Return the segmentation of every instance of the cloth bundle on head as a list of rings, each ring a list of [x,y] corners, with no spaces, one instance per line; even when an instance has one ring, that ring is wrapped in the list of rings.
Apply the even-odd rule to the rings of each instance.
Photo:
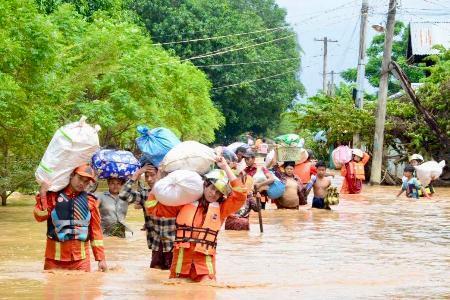
[[[75,168],[90,161],[92,156],[99,148],[99,143],[98,132],[101,128],[97,125],[93,127],[86,122],[86,117],[82,116],[79,121],[65,125],[57,130],[49,144],[41,161],[35,173],[36,180],[40,185],[44,182],[48,182],[50,191],[59,191],[69,184],[71,174]]]
[[[333,150],[332,155],[333,162],[336,167],[336,168],[340,169],[342,166],[351,161],[352,157],[352,151],[348,146],[344,146],[342,145]]]
[[[123,150],[118,150],[104,149],[98,151],[93,155],[92,160],[92,167],[96,170],[99,179],[106,179],[113,178],[126,179],[131,176],[139,169],[140,165],[139,161],[137,160],[131,152]]]

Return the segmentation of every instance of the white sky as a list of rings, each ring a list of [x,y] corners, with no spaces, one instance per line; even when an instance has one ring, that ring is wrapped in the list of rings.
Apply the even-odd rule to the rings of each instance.
[[[299,42],[304,52],[302,56],[302,70],[300,78],[306,89],[308,96],[314,95],[322,86],[322,56],[323,42],[315,42],[314,38],[322,39],[325,35],[339,43],[328,43],[328,72],[334,71],[339,72],[351,67],[356,67],[359,42],[359,35],[361,0],[277,0],[278,5],[286,9],[288,13],[287,20],[293,27],[297,34]],[[397,12],[397,19],[407,23],[411,21],[450,21],[450,0],[400,0],[400,8]],[[385,23],[389,0],[369,0],[369,12],[367,36],[367,46],[369,46],[372,38],[376,33],[370,25]],[[334,82],[341,80],[338,75]],[[366,88],[370,85],[366,82]]]

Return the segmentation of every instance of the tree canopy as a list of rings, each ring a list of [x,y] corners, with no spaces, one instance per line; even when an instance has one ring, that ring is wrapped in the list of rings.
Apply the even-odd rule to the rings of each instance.
[[[0,147],[2,154],[0,158],[0,193],[4,198],[12,191],[29,186],[34,182],[33,173],[53,133],[62,125],[79,119],[81,115],[87,115],[89,122],[101,125],[100,139],[102,144],[115,144],[119,146],[132,146],[137,124],[146,124],[153,127],[162,126],[170,128],[183,139],[194,139],[203,142],[213,142],[216,131],[224,122],[224,118],[210,99],[210,83],[205,74],[189,63],[181,63],[178,58],[170,54],[161,47],[152,43],[145,29],[121,18],[115,18],[101,11],[94,13],[89,21],[75,10],[73,5],[61,4],[50,14],[41,14],[33,0],[1,0],[0,5],[0,51],[2,55],[0,60]]]
[[[299,48],[294,32],[285,21],[286,12],[277,6],[274,0],[243,1],[231,0],[220,1],[194,0],[183,1],[161,0],[134,0],[130,6],[141,18],[155,42],[163,43],[163,47],[177,54],[183,60],[189,60],[205,72],[213,85],[212,98],[226,118],[225,128],[218,133],[219,140],[228,140],[247,130],[262,133],[278,125],[281,113],[285,111],[297,95],[303,93],[303,88],[296,75],[300,67]],[[185,40],[189,42],[170,43]]]

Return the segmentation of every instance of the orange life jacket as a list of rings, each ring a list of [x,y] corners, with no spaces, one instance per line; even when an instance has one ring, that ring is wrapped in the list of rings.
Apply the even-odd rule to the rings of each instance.
[[[191,243],[195,243],[195,251],[200,252],[206,255],[214,255],[217,244],[217,236],[221,226],[220,209],[220,204],[216,202],[209,204],[205,219],[201,228],[193,227],[195,215],[198,209],[199,201],[194,202],[183,206],[178,214],[176,221],[176,226],[177,228],[175,240],[175,248],[190,248]]]
[[[307,184],[310,181],[311,177],[311,162],[305,162],[295,166],[294,171],[295,175],[297,175],[300,179],[303,184]]]
[[[348,163],[350,164],[350,170],[354,175],[356,179],[365,180],[365,176],[364,165],[362,162],[356,162],[352,161]]]

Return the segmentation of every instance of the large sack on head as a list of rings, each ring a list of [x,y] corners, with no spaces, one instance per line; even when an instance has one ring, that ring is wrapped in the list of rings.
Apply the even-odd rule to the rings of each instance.
[[[86,117],[82,116],[80,121],[68,124],[58,129],[51,140],[39,165],[35,173],[36,179],[39,184],[46,182],[50,184],[49,191],[58,191],[67,186],[70,180],[70,176],[75,168],[90,161],[92,156],[99,148],[99,143],[98,132],[101,128],[97,125],[93,127],[86,123]]]
[[[242,142],[236,142],[231,144],[226,147],[227,148],[231,151],[233,152],[237,152],[235,151],[240,147],[242,147],[246,149],[248,149],[251,147],[247,144]]]
[[[184,205],[199,200],[203,194],[204,183],[200,175],[193,171],[183,170],[177,170],[156,182],[152,190],[152,192],[158,202],[168,206],[175,206]]]
[[[131,152],[122,150],[103,149],[98,151],[93,155],[92,160],[92,167],[96,170],[99,179],[106,179],[113,178],[126,179],[131,176],[139,169],[141,164],[134,156]]]
[[[425,186],[429,185],[433,177],[434,179],[438,178],[442,173],[443,169],[445,166],[445,162],[443,159],[441,162],[431,161],[426,162],[420,165],[414,167],[416,170],[417,178],[419,179],[423,186]]]
[[[332,153],[333,162],[337,169],[339,169],[345,164],[351,161],[352,157],[352,149],[347,146],[338,146]]]
[[[136,139],[136,143],[138,147],[143,153],[143,154],[154,166],[158,167],[165,156],[173,147],[180,143],[180,141],[172,131],[166,128],[155,128],[150,130],[145,126],[138,126],[137,130],[142,135]]]
[[[177,145],[169,151],[161,163],[160,168],[163,171],[169,173],[178,170],[187,170],[194,171],[202,175],[203,175],[212,169],[217,157],[213,149],[195,141],[186,141]]]
[[[235,153],[226,147],[220,146],[219,146],[214,149],[214,150],[218,156],[222,156],[229,162],[237,162],[238,159]]]

